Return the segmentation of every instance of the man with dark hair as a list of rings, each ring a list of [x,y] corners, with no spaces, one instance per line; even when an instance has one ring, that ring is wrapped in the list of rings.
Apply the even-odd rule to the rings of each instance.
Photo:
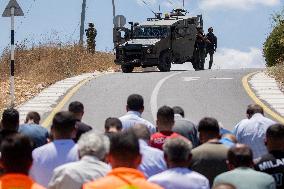
[[[19,132],[27,136],[32,140],[33,144],[33,148],[36,148],[41,146],[47,143],[48,142],[49,134],[47,129],[39,125],[40,120],[40,116],[38,112],[36,112],[32,111],[27,114],[25,124],[20,125],[19,130]]]
[[[185,114],[184,115],[184,110],[180,107],[178,106],[173,107],[173,108],[175,119],[175,123],[173,128],[172,131],[177,133],[183,136],[191,141],[193,146],[194,147],[198,146],[199,140],[198,142],[197,131],[195,125],[190,121],[184,118]]]
[[[0,179],[0,188],[5,189],[15,188],[28,189],[43,189],[45,188],[36,183],[28,176],[29,170],[31,166],[33,161],[32,154],[32,144],[29,138],[20,134],[12,134],[3,139],[1,146],[1,157],[0,162],[4,169],[5,173]]]
[[[155,183],[161,186],[166,189],[201,189],[199,188],[205,189],[209,189],[209,182],[207,178],[200,174],[192,170],[188,169],[189,163],[192,156],[191,153],[192,146],[191,142],[184,138],[175,138],[167,139],[164,145],[163,144],[163,149],[165,154],[164,156],[168,166],[168,170],[153,176],[148,179],[148,181]]]
[[[276,123],[272,120],[265,117],[264,116],[264,112],[262,107],[256,104],[252,104],[248,106],[246,113],[247,113],[247,117],[248,119],[243,120],[235,126],[234,131],[234,133],[237,138],[238,142],[250,146],[253,152],[254,159],[258,158],[261,156],[266,154],[267,152],[264,142],[266,131],[270,125],[274,124]]]
[[[1,142],[5,137],[18,132],[19,124],[19,113],[16,109],[10,108],[6,109],[5,109],[2,115],[1,125],[2,127],[0,131],[0,145],[1,143]]]
[[[76,161],[78,160],[78,154],[77,147],[72,139],[75,137],[76,133],[76,127],[75,129],[76,120],[74,116],[71,112],[59,112],[55,114],[52,124],[51,128],[51,132],[54,139],[52,142],[35,149],[33,152],[33,157],[34,161],[31,170],[30,174],[37,182],[46,187],[47,187],[52,175],[54,168],[66,163]]]
[[[217,120],[213,118],[205,117],[200,121],[198,126],[199,136],[200,141],[202,145],[199,146],[192,150],[192,155],[193,155],[191,163],[191,168],[196,171],[208,178],[211,186],[215,177],[215,176],[228,170],[226,164],[227,155],[228,149],[226,146],[219,142],[220,136],[220,128]]]
[[[117,118],[114,117],[110,117],[106,119],[105,122],[105,133],[111,133],[120,132],[122,129],[122,122]]]
[[[149,130],[151,133],[152,134],[156,132],[156,128],[153,124],[146,120],[141,117],[142,114],[144,110],[144,101],[142,96],[138,94],[133,94],[128,97],[127,102],[126,108],[127,114],[119,118],[120,119],[122,123],[123,129],[127,129],[135,125],[140,123],[146,125]]]
[[[252,169],[253,165],[253,156],[252,151],[247,145],[241,144],[237,144],[236,146],[231,148],[228,153],[228,167],[230,171],[221,174],[216,177],[214,181],[214,185],[221,183],[228,183],[233,185],[239,189],[275,189],[275,182],[272,176],[265,173],[259,172]]]
[[[134,133],[127,131],[123,131],[125,132],[116,133],[110,138],[111,142],[110,151],[107,157],[108,161],[112,167],[112,171],[105,177],[89,183],[83,185],[83,189],[105,189],[128,188],[132,188],[155,189],[159,189],[161,188],[157,185],[147,182],[142,172],[138,171],[137,169],[140,163],[142,158],[140,152],[138,139]]]
[[[33,123],[35,124],[39,124],[41,119],[41,118],[38,112],[32,111],[28,113],[25,120],[25,124]]]
[[[92,130],[92,127],[82,122],[83,114],[84,116],[84,107],[82,103],[78,101],[74,101],[69,104],[68,110],[73,113],[76,119],[77,119],[76,126],[77,131],[76,136],[74,139],[75,142],[77,142],[82,134],[91,130]]]
[[[259,171],[267,173],[273,176],[276,182],[277,189],[283,189],[284,187],[284,125],[282,124],[274,124],[267,129],[266,134],[266,139],[265,143],[269,153],[256,160],[256,162],[255,169]]]
[[[164,152],[156,148],[150,147],[149,144],[151,134],[150,133],[146,126],[142,124],[138,124],[128,130],[132,132],[139,138],[139,142],[140,152],[142,156],[142,161],[139,167],[139,170],[142,171],[147,178],[151,176],[166,170],[166,164],[164,158]]]
[[[151,146],[162,150],[162,147],[164,143],[167,138],[172,138],[179,137],[180,135],[172,131],[175,121],[174,118],[174,112],[172,108],[168,106],[163,106],[159,108],[157,114],[157,119],[156,123],[158,131],[158,132],[152,135],[150,140],[150,144]]]

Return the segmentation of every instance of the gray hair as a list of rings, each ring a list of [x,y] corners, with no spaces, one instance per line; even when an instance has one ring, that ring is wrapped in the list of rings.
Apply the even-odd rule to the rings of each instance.
[[[94,156],[101,160],[104,159],[105,156],[108,152],[109,154],[110,143],[109,138],[105,136],[102,134],[98,134],[93,131],[91,131],[81,135],[81,136],[77,144],[78,146],[78,150],[81,157],[88,155]]]
[[[171,138],[166,140],[163,146],[163,150],[169,161],[170,161],[174,163],[179,163],[183,162],[188,161],[188,158],[191,153],[192,147],[192,143],[184,138],[180,137],[176,137],[178,138]]]

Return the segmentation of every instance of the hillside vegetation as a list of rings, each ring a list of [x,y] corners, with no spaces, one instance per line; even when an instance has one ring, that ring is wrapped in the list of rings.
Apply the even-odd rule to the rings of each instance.
[[[114,57],[111,53],[97,52],[93,54],[87,52],[85,48],[79,46],[74,44],[60,45],[50,43],[48,44],[35,46],[31,48],[27,47],[25,44],[17,45],[15,59],[15,71],[16,105],[18,105],[33,97],[46,87],[60,80],[84,73],[88,73],[96,71],[116,70],[117,68],[113,62]],[[1,89],[0,100],[0,111],[9,106],[9,71],[10,62],[9,49],[5,50],[0,58],[0,85]]]
[[[284,84],[284,8],[282,12],[276,13],[273,17],[273,29],[269,36],[267,38],[264,44],[264,46],[263,53],[266,60],[266,65],[268,68],[269,73],[278,80],[282,87]]]

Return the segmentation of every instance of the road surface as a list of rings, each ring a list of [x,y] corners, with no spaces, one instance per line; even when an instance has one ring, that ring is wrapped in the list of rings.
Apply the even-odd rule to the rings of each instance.
[[[85,106],[85,113],[83,121],[93,126],[96,131],[103,131],[104,121],[107,117],[118,117],[125,114],[126,110],[126,100],[128,96],[133,93],[141,94],[144,98],[145,104],[145,110],[142,116],[151,122],[155,123],[157,108],[163,105],[174,106],[178,105],[184,108],[186,117],[196,123],[202,118],[206,116],[215,117],[226,128],[231,130],[235,124],[245,117],[245,113],[247,105],[253,102],[245,91],[242,85],[242,78],[249,73],[256,71],[255,69],[243,69],[239,70],[208,70],[196,72],[194,71],[173,71],[165,73],[159,72],[134,73],[128,74],[119,73],[107,74],[92,80],[82,87],[74,95],[66,104],[64,108],[66,110],[69,103],[75,100],[81,101]]]

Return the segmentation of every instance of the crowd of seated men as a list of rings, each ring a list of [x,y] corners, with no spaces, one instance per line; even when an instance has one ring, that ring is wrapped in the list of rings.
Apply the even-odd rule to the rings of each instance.
[[[103,133],[93,130],[92,124],[88,125],[83,122],[84,107],[81,102],[75,101],[70,103],[67,111],[61,111],[55,114],[49,131],[40,125],[40,115],[36,112],[29,112],[24,124],[19,125],[19,112],[15,109],[11,108],[4,110],[1,120],[0,141],[0,168],[1,172],[0,183],[0,189],[100,189],[190,189],[284,189],[284,125],[265,117],[262,107],[256,104],[247,105],[246,118],[242,120],[230,131],[220,126],[219,122],[215,118],[209,117],[202,118],[197,125],[187,119],[184,110],[180,106],[170,107],[165,105],[158,109],[156,123],[154,124],[143,118],[144,104],[143,96],[136,94],[132,94],[127,98],[126,107],[126,114],[118,118],[114,117],[106,118]]]

